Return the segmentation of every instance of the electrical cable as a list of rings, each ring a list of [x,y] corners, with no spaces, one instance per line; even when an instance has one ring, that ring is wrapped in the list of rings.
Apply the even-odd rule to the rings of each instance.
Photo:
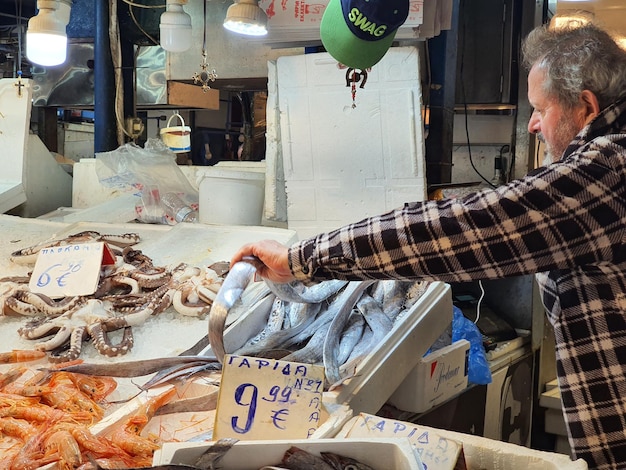
[[[130,0],[122,0],[122,1],[130,6],[134,7],[150,9],[155,9],[166,8],[166,4],[160,5],[147,5],[139,3],[134,2]]]
[[[464,52],[466,40],[466,31],[467,31],[465,19],[462,24],[463,28],[463,47],[461,47],[460,74],[461,88],[464,110],[465,133],[466,133],[467,146],[469,161],[471,166],[477,175],[492,188],[496,187],[493,183],[480,173],[473,161],[469,131],[467,102],[465,90],[465,81],[463,76],[464,70],[464,62],[465,54]]]
[[[135,25],[141,32],[145,36],[155,45],[158,46],[159,42],[143,28],[137,19],[134,12],[133,5],[129,3],[129,13],[133,22]]]
[[[482,282],[482,280],[478,280],[478,283],[481,291],[481,295],[478,301],[476,311],[476,317],[474,321],[474,325],[475,323],[476,325],[479,320],[480,316],[480,309],[482,301],[485,295],[485,291]]]
[[[21,0],[19,2],[19,8],[18,5],[18,0],[15,0],[15,5],[17,20],[16,25],[18,41],[18,48],[17,61],[16,68],[19,75],[23,71],[21,70],[22,66],[22,26],[20,23],[20,19],[22,16],[22,4]]]

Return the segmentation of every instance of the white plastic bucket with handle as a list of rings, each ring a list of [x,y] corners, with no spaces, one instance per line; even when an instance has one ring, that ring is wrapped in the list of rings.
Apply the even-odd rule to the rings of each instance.
[[[175,153],[183,153],[191,151],[191,147],[190,136],[191,130],[189,126],[185,126],[184,120],[180,114],[174,113],[169,119],[166,127],[160,130],[160,135],[163,142]],[[180,120],[181,124],[180,126],[171,126],[172,119],[176,117]]]

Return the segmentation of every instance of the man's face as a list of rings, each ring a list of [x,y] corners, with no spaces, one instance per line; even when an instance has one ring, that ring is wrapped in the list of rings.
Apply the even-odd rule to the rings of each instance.
[[[576,135],[585,125],[585,120],[577,110],[562,106],[556,99],[547,95],[543,88],[544,78],[544,70],[534,65],[528,74],[528,97],[530,104],[534,109],[528,124],[528,132],[538,135],[539,140],[545,143],[547,153],[552,163],[559,160],[567,147]]]

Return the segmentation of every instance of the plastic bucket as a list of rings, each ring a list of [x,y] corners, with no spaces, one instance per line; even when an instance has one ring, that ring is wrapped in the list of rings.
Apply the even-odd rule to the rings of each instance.
[[[265,184],[265,173],[250,171],[224,170],[212,168],[207,170],[206,174],[199,184],[199,222],[210,224],[239,225],[260,225],[262,220]]]
[[[160,135],[163,142],[175,153],[183,153],[191,151],[191,143],[190,136],[191,130],[189,126],[185,126],[185,122],[180,114],[174,113],[169,119],[166,127],[160,130]],[[180,126],[170,126],[172,119],[176,117],[180,120],[181,124]]]

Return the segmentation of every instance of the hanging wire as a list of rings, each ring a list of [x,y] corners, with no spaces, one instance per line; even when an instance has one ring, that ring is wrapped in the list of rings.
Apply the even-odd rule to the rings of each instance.
[[[147,5],[139,3],[134,2],[130,0],[121,0],[125,3],[132,7],[136,7],[149,9],[153,9],[166,8],[166,4],[160,5]]]
[[[465,18],[462,23],[463,33],[462,31],[463,39],[463,47],[461,47],[460,74],[461,88],[464,111],[465,132],[466,136],[468,153],[470,165],[478,176],[491,187],[494,188],[497,187],[481,173],[474,164],[471,149],[471,145],[469,133],[468,110],[465,88],[465,81],[463,75],[464,71],[465,55],[466,34],[467,30]]]
[[[474,321],[474,325],[475,323],[476,325],[480,318],[480,310],[481,304],[485,295],[485,291],[482,282],[482,280],[478,280],[478,283],[481,291],[481,295],[478,301],[476,311],[476,317]]]
[[[16,22],[17,33],[18,47],[17,61],[16,68],[19,75],[21,76],[22,68],[22,26],[21,22],[22,16],[22,0],[15,0]]]

